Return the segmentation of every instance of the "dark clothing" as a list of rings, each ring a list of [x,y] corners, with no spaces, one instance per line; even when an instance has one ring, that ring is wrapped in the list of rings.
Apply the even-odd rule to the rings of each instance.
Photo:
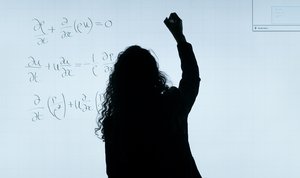
[[[178,88],[172,87],[163,93],[155,95],[146,94],[145,98],[133,101],[129,101],[128,107],[121,117],[126,119],[120,119],[119,124],[114,125],[105,142],[107,173],[109,178],[201,178],[190,150],[188,139],[188,126],[187,121],[188,115],[193,105],[197,95],[200,81],[197,63],[191,45],[187,42],[178,44],[178,50],[181,61],[182,77]]]

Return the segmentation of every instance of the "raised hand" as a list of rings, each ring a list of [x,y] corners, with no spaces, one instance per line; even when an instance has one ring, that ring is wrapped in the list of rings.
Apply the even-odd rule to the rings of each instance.
[[[172,34],[177,42],[179,43],[180,42],[184,42],[185,40],[185,38],[183,34],[183,28],[182,21],[176,13],[171,13],[169,17],[170,18],[165,18],[164,22],[165,24]]]

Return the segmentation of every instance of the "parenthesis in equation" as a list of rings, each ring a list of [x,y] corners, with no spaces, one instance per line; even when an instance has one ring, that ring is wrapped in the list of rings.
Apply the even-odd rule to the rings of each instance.
[[[82,32],[79,28],[80,27],[83,25],[85,28],[89,27],[88,22],[84,22],[80,23],[77,24],[77,20],[74,20],[73,27],[75,31],[75,32],[79,33],[83,33]],[[88,17],[88,20],[91,26],[90,27],[88,32],[86,33],[89,34],[93,28],[93,20],[92,22],[91,18]]]
[[[99,65],[95,65],[92,69],[92,72],[95,77],[99,76],[96,74],[96,69],[98,66]]]
[[[91,27],[88,32],[87,34],[89,34],[93,28],[93,22],[89,16],[88,19],[90,21]]]
[[[53,111],[51,110],[50,105],[50,96],[47,101],[47,104],[48,110],[52,116],[54,116],[56,119],[61,120],[61,118],[56,115],[56,109]],[[63,107],[64,111],[63,109],[64,112],[63,117],[64,119],[66,115],[66,102],[64,94],[61,94],[61,95],[63,99],[64,109]]]
[[[48,110],[52,116],[54,116],[56,119],[61,120],[56,114],[55,111],[56,113],[55,109],[54,111],[51,110],[50,105],[50,96],[47,101],[47,104]]]
[[[76,20],[74,20],[73,27],[76,33],[79,33],[79,32],[76,26]],[[81,33],[81,32],[80,33]]]
[[[101,101],[102,93],[101,95],[99,91],[97,91],[95,98],[95,106],[98,114],[100,114],[101,110],[100,106],[101,108]]]
[[[62,95],[64,107],[64,115],[63,115],[65,119],[66,113],[66,102],[64,94],[62,92],[61,96]]]

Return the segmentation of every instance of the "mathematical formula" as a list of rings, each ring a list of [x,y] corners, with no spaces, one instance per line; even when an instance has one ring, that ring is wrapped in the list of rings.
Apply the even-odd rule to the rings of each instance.
[[[37,45],[44,45],[48,43],[50,37],[57,36],[61,39],[66,39],[74,37],[75,35],[82,34],[88,35],[91,31],[97,27],[108,28],[112,28],[113,24],[112,20],[96,21],[89,17],[78,19],[70,19],[66,17],[62,17],[61,20],[54,24],[49,23],[43,19],[35,18],[32,19],[33,25],[34,36],[35,36]]]
[[[97,92],[94,97],[90,98],[87,94],[82,93],[78,98],[69,98],[63,93],[43,98],[38,94],[34,94],[33,96],[33,100],[32,104],[33,106],[30,110],[30,111],[32,115],[31,120],[34,122],[43,120],[50,117],[45,116],[48,114],[54,119],[60,120],[65,119],[70,112],[80,112],[84,113],[89,112],[93,112],[96,114],[100,112],[101,104],[103,95],[99,92]]]
[[[94,55],[96,54],[91,54],[88,60],[80,62],[72,62],[72,60],[64,56],[61,56],[55,60],[50,60],[53,62],[48,62],[44,60],[38,58],[34,56],[29,56],[27,60],[27,64],[24,66],[27,70],[28,78],[29,83],[38,83],[42,80],[40,77],[39,72],[45,71],[49,73],[49,75],[56,74],[57,77],[64,78],[72,77],[76,76],[76,70],[80,68],[87,68],[89,72],[92,76],[96,77],[100,75],[100,73],[108,73],[112,71],[113,66],[115,59],[114,53],[104,52],[99,56]]]
[[[108,51],[104,51],[101,53],[94,53],[78,58],[71,57],[67,54],[63,55],[53,54],[57,57],[43,57],[33,54],[26,57],[25,64],[23,63],[25,71],[27,75],[27,80],[30,84],[31,89],[35,90],[41,87],[44,88],[52,87],[46,82],[48,78],[55,81],[64,80],[78,76],[85,76],[98,77],[110,73],[113,69],[113,65],[116,59],[114,53]],[[100,110],[103,95],[98,91],[95,95],[88,92],[77,94],[70,96],[69,92],[64,92],[57,94],[46,94],[41,89],[35,93],[32,93],[32,98],[31,105],[28,109],[30,113],[31,120],[35,122],[52,118],[58,120],[62,120],[67,118],[78,112],[83,113],[93,113],[96,115]],[[35,40],[34,45],[43,46],[44,51],[48,49],[52,51],[52,46],[46,44],[51,43],[59,46],[60,40],[66,40],[80,35],[85,36],[92,34],[92,30],[98,33],[100,29],[109,29],[113,27],[113,21],[109,19],[102,20],[94,19],[90,17],[76,18],[71,18],[62,16],[60,19],[52,21],[50,20],[39,18],[31,18],[33,36]],[[72,43],[63,46],[69,48],[72,48]]]

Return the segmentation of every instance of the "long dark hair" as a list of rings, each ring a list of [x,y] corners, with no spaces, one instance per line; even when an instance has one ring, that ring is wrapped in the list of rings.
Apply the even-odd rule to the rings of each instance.
[[[98,127],[95,128],[95,132],[98,137],[102,138],[103,141],[107,140],[109,136],[112,131],[112,124],[107,123],[115,123],[121,120],[122,112],[126,106],[134,104],[133,100],[141,98],[146,95],[151,96],[151,94],[162,94],[168,88],[167,83],[166,85],[167,80],[163,72],[159,71],[157,62],[153,56],[150,51],[140,47],[140,46],[135,45],[129,47],[118,55],[117,61],[114,66],[113,70],[109,77],[109,81],[106,90],[104,94],[104,100],[102,104],[102,108],[97,119],[97,123]],[[99,131],[101,131],[102,136],[100,136]]]

